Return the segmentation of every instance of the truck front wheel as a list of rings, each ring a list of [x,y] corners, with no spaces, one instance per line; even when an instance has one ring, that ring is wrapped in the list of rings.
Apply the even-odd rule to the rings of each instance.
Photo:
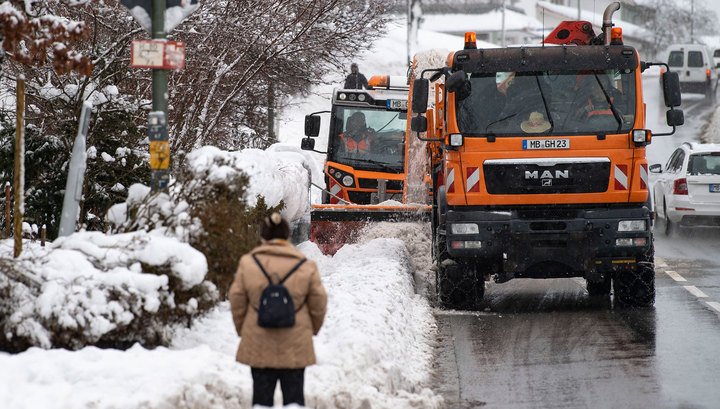
[[[616,300],[625,305],[645,307],[652,306],[655,299],[655,285],[654,280],[655,276],[654,265],[654,249],[652,243],[648,252],[639,258],[636,269],[632,271],[624,272],[618,272],[613,278],[613,287]]]
[[[436,284],[438,305],[444,309],[449,309],[468,310],[475,311],[481,308],[481,304],[484,293],[484,276],[478,274],[477,268],[473,265],[462,262],[458,262],[449,258],[447,254],[446,236],[438,234],[436,238]]]

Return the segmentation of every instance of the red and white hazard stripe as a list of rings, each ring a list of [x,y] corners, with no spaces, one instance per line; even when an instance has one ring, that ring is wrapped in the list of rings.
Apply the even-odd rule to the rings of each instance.
[[[329,191],[331,194],[329,200],[330,204],[337,204],[341,202],[338,198],[339,197],[342,190],[342,189],[339,183],[332,179],[329,180],[330,187]]]
[[[648,171],[648,165],[646,164],[641,164],[640,167],[640,186],[643,190],[648,188],[648,180],[649,176]]]
[[[614,180],[615,190],[628,190],[628,165],[614,165]]]
[[[467,170],[467,192],[479,192],[480,188],[479,181],[479,167],[469,167],[465,170]]]
[[[446,193],[454,193],[455,191],[455,169],[451,168],[447,174],[446,177],[445,183],[446,189]]]

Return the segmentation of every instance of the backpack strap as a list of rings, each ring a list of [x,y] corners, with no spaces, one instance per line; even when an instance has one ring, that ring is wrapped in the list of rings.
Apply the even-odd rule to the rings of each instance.
[[[257,265],[265,277],[266,277],[270,284],[273,284],[271,278],[264,268],[255,254],[253,254],[251,255]]]
[[[282,284],[307,260],[304,258],[303,258],[293,267],[279,283],[280,284]]]
[[[306,260],[306,258],[303,258],[294,266],[278,284],[283,284]],[[258,259],[255,254],[252,254],[252,257],[259,268],[271,284],[273,284],[271,278]]]

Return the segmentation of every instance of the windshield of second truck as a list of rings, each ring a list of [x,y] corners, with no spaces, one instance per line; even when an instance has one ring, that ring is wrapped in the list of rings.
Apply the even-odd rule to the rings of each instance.
[[[329,156],[330,160],[350,166],[356,169],[373,170],[384,172],[401,173],[404,168],[404,147],[407,113],[403,111],[391,111],[380,109],[345,107],[339,106],[334,110],[334,128],[331,136]]]
[[[627,132],[632,129],[635,119],[635,72],[628,70],[508,72],[467,74],[471,86],[469,95],[457,103],[457,120],[460,131],[467,136],[502,135],[553,135],[613,133]]]

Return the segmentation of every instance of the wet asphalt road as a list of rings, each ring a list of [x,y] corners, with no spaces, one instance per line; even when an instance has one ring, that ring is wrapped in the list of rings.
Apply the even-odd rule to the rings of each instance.
[[[612,298],[598,299],[589,297],[581,279],[515,280],[502,284],[491,284],[486,292],[486,310],[481,313],[461,313],[438,310],[439,339],[436,384],[451,408],[720,408],[720,229],[707,229],[669,239],[661,235],[656,235],[656,302],[653,309],[629,309],[614,305]]]

